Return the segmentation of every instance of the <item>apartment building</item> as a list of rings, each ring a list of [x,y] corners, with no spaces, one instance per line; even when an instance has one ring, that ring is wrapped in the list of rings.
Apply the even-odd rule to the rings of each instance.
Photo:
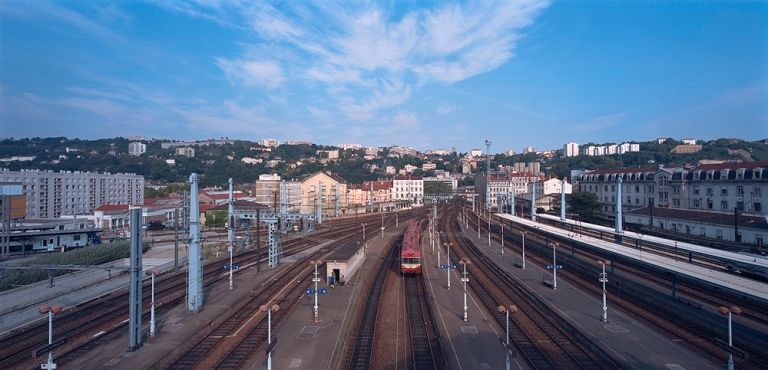
[[[577,156],[580,154],[579,149],[579,144],[575,143],[568,143],[564,145],[564,153],[565,157],[572,157]]]
[[[390,204],[393,200],[393,181],[389,180],[381,181],[368,181],[358,184],[348,186],[348,202],[350,206],[355,206],[378,210],[381,206],[389,208]]]
[[[475,191],[479,194],[479,198],[482,203],[488,204],[493,208],[498,208],[499,204],[499,196],[506,197],[511,193],[515,195],[527,193],[530,183],[538,181],[539,177],[532,173],[516,172],[518,173],[493,173],[489,176],[482,174],[478,174],[475,178]]]
[[[393,179],[394,200],[399,201],[411,201],[413,205],[418,206],[423,204],[424,191],[423,186],[423,179],[419,176],[398,176]]]
[[[269,207],[273,210],[278,209],[282,206],[287,212],[300,212],[302,205],[302,183],[295,181],[288,181],[282,180],[280,176],[275,174],[263,174],[253,183],[253,197],[255,203]]]
[[[617,178],[622,177],[622,205],[624,210],[646,207],[666,208],[725,213],[731,213],[736,209],[745,215],[768,216],[765,204],[768,199],[768,160],[760,162],[708,164],[689,167],[663,168],[628,168],[613,170],[600,170],[588,172],[577,176],[578,190],[595,193],[602,204],[604,213],[611,216],[615,211]]]
[[[321,171],[310,176],[301,182],[302,186],[302,213],[317,213],[318,207],[321,211],[323,217],[327,217],[340,216],[343,209],[347,209],[347,182],[337,174],[325,171]]]
[[[146,144],[145,144],[141,142],[129,142],[128,152],[130,155],[139,156],[145,153],[146,151]]]
[[[28,170],[16,171],[0,170],[0,182],[12,182],[22,184],[22,191],[26,199],[26,217],[31,218],[58,218],[64,215],[76,215],[91,214],[100,206],[106,204],[142,205],[144,197],[144,176],[133,174],[104,174],[88,172],[71,171],[55,172],[50,171]]]

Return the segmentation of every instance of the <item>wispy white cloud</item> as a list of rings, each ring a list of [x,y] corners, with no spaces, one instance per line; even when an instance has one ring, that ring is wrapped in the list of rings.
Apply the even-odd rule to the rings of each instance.
[[[437,109],[437,113],[440,115],[445,115],[453,112],[458,108],[457,106],[453,104],[444,103],[439,105]]]
[[[223,70],[229,80],[234,83],[241,83],[246,86],[254,86],[258,85],[273,89],[279,87],[285,80],[282,68],[276,63],[271,61],[251,60],[230,60],[219,58],[217,61],[218,66]]]
[[[247,87],[287,88],[320,87],[329,100],[336,102],[339,112],[354,120],[370,120],[381,111],[399,106],[425,85],[433,83],[452,84],[495,69],[507,62],[514,54],[514,49],[524,30],[549,3],[544,0],[486,1],[417,7],[402,14],[377,3],[322,2],[315,4],[300,2],[277,3],[259,2],[214,2],[180,10],[186,14],[212,19],[221,24],[231,24],[253,30],[254,41],[245,46],[243,57],[238,59],[217,58],[217,63],[231,81],[241,83]],[[272,55],[271,61],[251,58],[255,48],[261,55]],[[292,59],[285,62],[279,58]]]

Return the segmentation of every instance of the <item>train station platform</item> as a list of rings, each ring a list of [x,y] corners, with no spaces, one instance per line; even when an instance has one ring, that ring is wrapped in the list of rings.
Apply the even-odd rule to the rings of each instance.
[[[628,231],[624,231],[620,235],[637,239],[641,239],[645,243],[649,243],[670,249],[684,250],[694,254],[725,261],[734,262],[762,269],[768,269],[768,258],[756,255],[750,255],[721,250],[690,243],[672,240],[655,236]],[[578,226],[613,235],[617,235],[615,228],[568,219],[562,220],[557,216],[541,214],[536,216],[542,219]]]
[[[385,247],[389,246],[396,240],[397,234],[394,230],[389,230],[384,233],[384,238],[380,238],[378,234],[369,239],[364,262],[357,272],[343,285],[337,284],[332,288],[323,276],[324,267],[319,270],[321,277],[318,288],[324,288],[328,293],[318,296],[319,322],[314,323],[314,296],[305,294],[277,328],[273,327],[273,338],[278,338],[272,355],[272,368],[298,370],[307,369],[341,369],[349,327],[353,324],[351,317],[355,302],[368,294],[369,287],[361,282],[366,281],[369,274],[375,274],[377,269],[372,266],[384,256]],[[247,369],[265,369],[267,362],[266,352],[259,348],[258,353],[243,367]],[[314,289],[314,283],[308,282],[305,288]],[[406,223],[400,223],[400,230],[404,229]]]
[[[551,226],[507,214],[495,214],[495,216],[508,220],[525,228],[541,232],[577,243],[584,244],[627,259],[642,263],[667,272],[683,276],[700,282],[709,284],[768,303],[768,284],[721,271],[695,265],[683,260],[672,258],[649,252],[628,247],[618,244]]]
[[[557,291],[542,283],[542,277],[547,274],[551,275],[551,271],[529,260],[524,270],[514,263],[522,258],[520,253],[510,248],[509,244],[505,242],[505,253],[501,255],[501,245],[494,240],[488,247],[487,231],[482,233],[479,239],[475,229],[467,229],[462,225],[464,236],[479,246],[481,251],[491,259],[514,279],[529,288],[531,293],[553,308],[566,320],[623,364],[626,369],[719,369],[721,365],[710,363],[667,336],[656,332],[629,315],[613,308],[609,301],[608,308],[608,323],[602,322],[602,301],[570,284],[566,279],[558,278]],[[470,280],[472,276],[470,264]],[[597,275],[595,281],[597,285]]]
[[[450,369],[505,369],[506,353],[500,342],[505,333],[503,329],[499,328],[494,319],[479,300],[477,300],[469,287],[467,292],[468,322],[463,321],[463,286],[461,280],[461,269],[440,269],[438,265],[447,264],[446,251],[443,246],[438,260],[437,248],[433,255],[426,233],[422,240],[422,254],[423,258],[422,271],[426,289],[429,293],[431,308],[441,336],[445,354]],[[510,359],[511,369],[529,369],[528,364],[520,356]],[[449,273],[451,287],[448,289]]]

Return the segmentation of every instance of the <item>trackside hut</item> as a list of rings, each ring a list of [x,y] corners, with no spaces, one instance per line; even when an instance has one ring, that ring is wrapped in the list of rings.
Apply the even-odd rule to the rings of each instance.
[[[326,277],[329,284],[336,282],[343,283],[350,280],[353,275],[362,264],[365,258],[365,249],[362,243],[356,241],[354,242],[348,242],[339,247],[335,252],[326,259]]]

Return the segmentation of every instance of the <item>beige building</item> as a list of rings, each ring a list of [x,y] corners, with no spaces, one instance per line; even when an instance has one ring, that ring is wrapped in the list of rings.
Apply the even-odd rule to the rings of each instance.
[[[369,181],[361,184],[349,185],[348,190],[348,202],[350,207],[363,208],[377,210],[380,208],[389,208],[393,200],[393,181],[384,180],[386,181]]]
[[[301,182],[302,186],[302,213],[317,213],[319,206],[323,217],[330,217],[341,216],[347,207],[347,184],[345,180],[338,175],[331,172],[321,171],[310,176]]]

